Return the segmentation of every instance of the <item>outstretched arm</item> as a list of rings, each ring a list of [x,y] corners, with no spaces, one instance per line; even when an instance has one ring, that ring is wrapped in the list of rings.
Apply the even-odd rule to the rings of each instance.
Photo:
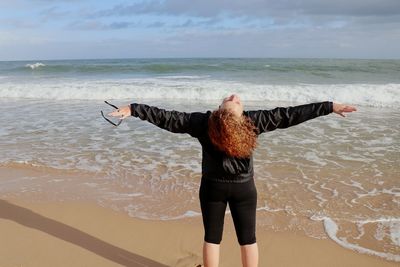
[[[175,111],[176,110],[169,111],[157,107],[144,104],[133,103],[131,104],[120,108],[109,114],[108,115],[116,117],[120,117],[120,119],[124,119],[130,116],[134,116],[147,121],[161,128],[169,131],[175,133],[187,133],[194,137],[198,137],[202,133],[203,127],[202,128],[204,117],[205,119],[205,113],[197,112],[190,113]]]
[[[262,132],[272,131],[278,128],[285,128],[296,125],[319,116],[327,115],[334,112],[342,116],[344,112],[349,112],[357,110],[353,107],[335,103],[328,101],[324,101],[326,102],[321,102],[289,107],[278,107],[274,109],[270,110],[266,110],[248,111],[244,113],[252,119],[256,126],[259,134],[264,133]]]

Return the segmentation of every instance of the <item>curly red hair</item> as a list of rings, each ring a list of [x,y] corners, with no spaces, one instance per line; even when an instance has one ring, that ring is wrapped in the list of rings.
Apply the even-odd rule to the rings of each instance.
[[[208,128],[208,132],[211,142],[221,151],[225,152],[228,156],[240,158],[249,158],[257,144],[256,142],[257,136],[254,123],[246,116],[242,116],[242,118],[238,119],[232,113],[225,109],[220,109],[213,111],[209,118]]]

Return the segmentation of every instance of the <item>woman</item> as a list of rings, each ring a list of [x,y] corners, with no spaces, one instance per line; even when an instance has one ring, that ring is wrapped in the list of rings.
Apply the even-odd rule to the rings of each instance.
[[[278,128],[286,128],[314,118],[334,112],[344,117],[343,113],[357,111],[354,107],[326,101],[322,102],[284,108],[280,107],[270,110],[244,111],[240,98],[234,94],[224,99],[218,109],[213,111],[188,113],[175,111],[168,111],[152,106],[134,103],[116,110],[108,115],[125,119],[131,115],[147,121],[163,129],[176,133],[187,133],[198,139],[202,146],[202,176],[199,194],[204,228],[203,260],[205,267],[219,266],[219,247],[222,237],[225,211],[228,203],[231,211],[238,241],[241,247],[242,263],[244,267],[254,267],[258,265],[258,249],[256,241],[256,214],[257,194],[253,177],[253,162],[252,153],[256,145],[257,136],[264,132],[272,131]]]

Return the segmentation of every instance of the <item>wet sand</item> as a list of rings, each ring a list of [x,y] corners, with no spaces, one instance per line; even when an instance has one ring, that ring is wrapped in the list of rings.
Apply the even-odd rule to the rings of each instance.
[[[165,266],[197,266],[202,264],[202,243],[203,231],[200,217],[166,221],[156,221],[136,219],[119,212],[90,203],[80,201],[58,202],[42,201],[28,202],[18,198],[2,199],[0,201],[0,234],[2,241],[0,245],[0,266]],[[283,267],[288,266],[306,266],[375,267],[398,266],[398,263],[388,261],[372,256],[358,253],[341,247],[330,239],[319,240],[292,232],[276,232],[263,230],[257,232],[260,255],[259,266]],[[227,215],[225,221],[225,227],[221,250],[220,267],[233,267],[240,266],[240,249],[237,243],[231,217]]]

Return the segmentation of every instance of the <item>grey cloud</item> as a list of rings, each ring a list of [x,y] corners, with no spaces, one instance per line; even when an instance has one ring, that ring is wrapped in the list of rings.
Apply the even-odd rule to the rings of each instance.
[[[67,16],[71,13],[65,10],[61,11],[58,7],[53,6],[53,7],[43,9],[40,13],[40,15],[42,19],[43,22],[55,19],[65,18]]]
[[[206,27],[209,29],[214,26],[218,28],[220,27],[216,26],[221,20],[222,19],[215,18],[197,19],[192,19],[190,18],[185,21],[185,22],[179,24],[169,25],[173,28],[191,28],[202,27]]]
[[[217,56],[228,57],[234,55],[241,57],[331,57],[368,58],[400,58],[400,53],[396,45],[400,40],[400,29],[394,30],[383,30],[380,28],[373,28],[368,32],[361,32],[354,28],[338,29],[313,28],[300,30],[296,29],[285,29],[281,31],[252,29],[254,30],[228,30],[217,32],[190,30],[169,37],[170,41],[173,42],[172,48],[178,51],[185,51],[185,47],[191,47],[189,53],[193,53],[199,56]],[[168,40],[164,43],[168,44]]]
[[[400,28],[394,29],[389,29],[377,27],[373,27],[367,31],[359,31],[355,28],[335,29],[328,31],[322,28],[298,30],[299,29],[285,29],[281,31],[258,29],[243,30],[231,29],[216,31],[210,31],[206,29],[199,29],[185,28],[178,31],[147,36],[131,35],[126,35],[122,38],[109,37],[105,39],[88,38],[82,41],[70,40],[52,40],[42,43],[26,45],[26,41],[3,45],[0,51],[0,56],[3,60],[28,59],[33,57],[42,58],[60,58],[60,54],[65,58],[96,58],[139,57],[265,57],[330,57],[335,58],[339,57],[360,58],[400,58],[400,51],[397,46],[400,41]],[[10,32],[10,37],[14,35]]]
[[[400,58],[398,46],[400,42],[400,0],[263,0],[217,0],[171,0],[161,1],[151,0],[133,4],[120,4],[108,9],[96,11],[80,4],[70,9],[69,14],[63,14],[64,8],[55,7],[60,1],[41,0],[43,4],[36,8],[41,18],[49,20],[62,16],[68,30],[77,30],[88,31],[81,40],[71,43],[67,40],[61,41],[64,37],[62,31],[57,36],[60,40],[56,43],[26,45],[23,41],[0,49],[0,57],[13,59],[11,52],[15,58],[30,57],[40,50],[43,57],[63,55],[83,58],[87,56],[94,57],[162,57],[167,55],[171,57],[233,57],[329,57]],[[126,40],[115,40],[116,33],[112,37],[108,43],[98,39],[99,34],[95,33],[91,39],[90,31],[113,31],[120,31]],[[30,25],[15,19],[6,21],[3,17],[0,23],[9,28],[25,28],[37,24]],[[148,34],[124,34],[123,29],[135,30],[149,28]],[[149,21],[141,15],[162,15],[156,19]],[[40,0],[35,0],[25,8],[29,8]],[[171,20],[162,16],[175,17]],[[18,35],[13,32],[10,36]]]
[[[337,15],[360,16],[383,16],[398,15],[400,12],[400,1],[396,0],[350,0],[352,1],[346,0],[325,1],[315,0],[306,0],[304,4],[298,7],[302,9],[305,14],[318,14]]]
[[[25,2],[43,3],[47,4],[50,3],[69,3],[73,2],[71,3],[80,2],[87,2],[89,1],[81,0],[19,0]]]
[[[148,28],[157,28],[164,27],[165,25],[165,23],[163,22],[153,22],[155,23],[151,23],[146,26]]]
[[[254,0],[242,1],[235,0],[231,1],[224,0],[216,1],[209,0],[197,1],[193,1],[189,2],[184,0],[169,0],[165,1],[155,0],[150,0],[128,5],[124,4],[119,4],[110,9],[102,10],[96,12],[90,15],[95,17],[110,16],[127,16],[139,14],[158,14],[176,16],[185,15],[197,17],[215,17],[220,15],[225,12],[231,14],[238,14],[242,15],[246,14],[249,6],[255,11],[259,10],[260,5],[256,3],[261,1]]]
[[[86,31],[95,30],[114,30],[130,28],[161,28],[165,29],[176,30],[184,28],[206,28],[210,30],[213,29],[223,29],[219,26],[214,26],[220,19],[210,18],[205,19],[188,19],[183,22],[179,23],[175,22],[169,23],[162,21],[145,22],[140,20],[136,21],[116,21],[109,23],[105,23],[100,19],[80,20],[76,20],[68,24],[65,28],[72,30],[82,30]]]
[[[186,0],[168,0],[164,1],[156,0],[150,0],[128,5],[120,4],[113,7],[113,8],[96,12],[93,16],[127,16],[135,14],[162,14],[175,16],[178,15],[185,15],[199,17],[213,17],[225,14],[236,16],[270,16],[293,15],[323,15],[364,16],[374,15],[378,16],[395,15],[400,13],[400,1],[396,0],[338,0],[334,1],[312,0],[305,0],[301,1],[295,0],[283,0],[279,1],[273,0],[222,0],[218,1],[212,0],[193,1],[189,2]]]
[[[85,0],[3,0],[1,1],[0,2],[0,7],[11,8],[24,9],[28,7],[32,8],[36,8],[39,6],[41,7],[46,6],[50,4],[54,4],[67,3],[65,4],[74,3],[80,3],[89,2]]]
[[[39,27],[39,23],[35,21],[28,21],[17,19],[0,19],[0,25],[2,25],[2,28],[8,27],[9,28],[17,29],[26,28],[35,28]]]
[[[120,29],[132,27],[136,25],[135,23],[129,22],[113,22],[109,24],[106,24],[105,29]]]
[[[73,21],[66,26],[66,29],[73,30],[100,30],[104,29],[104,24],[98,21]]]
[[[212,0],[192,1],[182,0],[150,0],[129,4],[120,4],[105,10],[100,10],[90,14],[90,18],[113,17],[127,17],[141,15],[159,15],[177,17],[188,17],[187,21],[178,25],[170,25],[166,22],[163,27],[188,28],[192,27],[224,28],[224,20],[236,20],[237,28],[273,28],[277,29],[288,28],[316,27],[321,25],[330,28],[336,28],[348,27],[353,24],[363,25],[365,31],[370,24],[400,23],[400,0],[338,0],[334,1],[326,0],[225,0]]]
[[[78,30],[89,31],[94,30],[98,31],[107,30],[115,30],[131,28],[160,28],[164,26],[166,24],[163,22],[159,22],[147,23],[145,24],[141,22],[121,21],[117,21],[109,23],[105,23],[100,21],[94,20],[79,20],[71,23],[66,26],[67,29],[72,30]]]

